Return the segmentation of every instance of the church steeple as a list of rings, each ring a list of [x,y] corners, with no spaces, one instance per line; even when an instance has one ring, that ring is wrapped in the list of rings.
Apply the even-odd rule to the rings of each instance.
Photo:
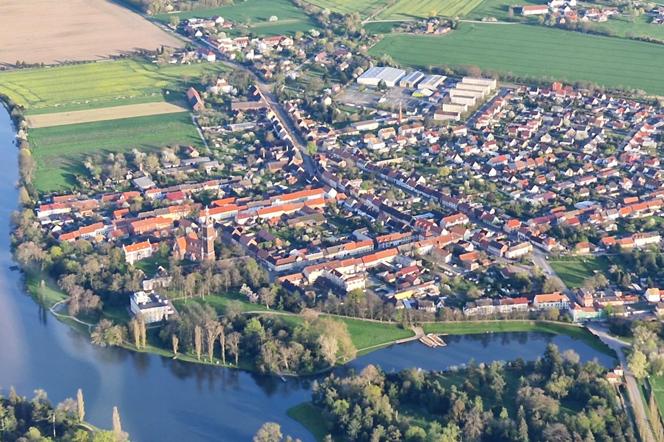
[[[216,238],[216,231],[214,227],[214,222],[209,215],[209,210],[206,206],[205,213],[205,219],[204,223],[202,227],[201,244],[202,248],[201,253],[201,259],[214,261],[215,257],[214,242]]]

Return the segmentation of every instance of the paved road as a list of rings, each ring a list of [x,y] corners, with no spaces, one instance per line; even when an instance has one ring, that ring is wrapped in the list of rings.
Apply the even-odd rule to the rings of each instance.
[[[615,337],[610,335],[604,328],[596,324],[587,325],[588,330],[595,335],[604,343],[616,352],[624,370],[625,376],[625,384],[634,416],[637,421],[639,427],[643,429],[645,433],[643,436],[644,442],[655,442],[656,440],[648,419],[648,415],[643,402],[638,384],[634,376],[629,370],[625,354],[623,350],[631,345],[630,344]]]

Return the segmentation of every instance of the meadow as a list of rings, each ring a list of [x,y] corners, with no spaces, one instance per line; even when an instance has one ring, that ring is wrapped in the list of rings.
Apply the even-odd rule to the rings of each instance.
[[[173,15],[177,15],[182,20],[196,17],[201,18],[220,16],[235,23],[244,24],[250,27],[253,33],[259,35],[275,35],[284,33],[292,34],[298,31],[305,32],[310,29],[316,27],[315,23],[299,8],[289,0],[248,0],[236,2],[232,5],[206,9],[201,9],[171,14],[155,14],[155,19],[164,23],[168,23]],[[269,22],[269,18],[273,15],[278,18],[278,22]]]
[[[50,192],[70,189],[76,186],[75,175],[82,172],[82,162],[86,156],[99,153],[126,152],[134,148],[145,150],[152,150],[168,145],[181,144],[200,145],[201,141],[188,113],[171,114],[59,126],[30,130],[29,138],[37,168],[33,182],[39,192]]]
[[[556,29],[517,24],[464,24],[459,29],[445,36],[421,36],[388,34],[370,50],[370,54],[379,57],[387,52],[396,62],[406,66],[426,68],[430,66],[477,66],[483,70],[503,74],[512,74],[521,77],[562,80],[568,82],[587,81],[613,88],[626,88],[641,89],[653,94],[664,95],[664,84],[661,74],[664,70],[664,46],[624,39],[590,35]]]
[[[435,16],[458,17],[462,17],[468,14],[476,8],[483,0],[399,0],[393,5],[387,8],[379,14],[377,18],[384,19],[394,19],[415,18]]]
[[[577,288],[581,287],[586,279],[592,277],[596,271],[607,272],[610,264],[606,257],[578,257],[562,260],[551,260],[549,263],[556,273],[567,286],[571,288]]]
[[[18,104],[26,107],[28,114],[59,112],[163,101],[167,98],[166,91],[180,97],[190,79],[198,79],[202,74],[223,71],[223,65],[206,63],[187,65],[175,65],[161,66],[137,60],[129,59],[120,61],[91,63],[45,68],[25,69],[0,73],[0,93],[8,95]]]
[[[543,5],[547,4],[547,0],[528,0],[516,2],[509,0],[483,0],[471,11],[468,13],[466,18],[473,19],[480,19],[486,17],[493,17],[499,20],[504,20],[508,18],[509,8],[512,5],[518,4],[519,6],[528,5]],[[515,13],[515,18],[519,18],[518,12]]]
[[[322,9],[326,9],[333,12],[337,12],[347,14],[357,12],[364,18],[377,11],[381,8],[385,6],[385,0],[305,0],[309,3],[319,7]]]

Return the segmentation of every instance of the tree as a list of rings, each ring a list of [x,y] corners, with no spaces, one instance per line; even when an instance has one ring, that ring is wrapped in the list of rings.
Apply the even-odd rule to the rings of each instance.
[[[122,441],[126,440],[126,434],[122,430],[121,422],[118,407],[114,405],[113,409],[112,420],[112,430],[116,441]]]
[[[205,327],[207,335],[207,342],[208,358],[211,363],[214,355],[214,346],[217,337],[219,333],[219,329],[221,328],[220,324],[216,320],[211,320],[206,322]]]
[[[79,388],[77,391],[77,410],[78,418],[80,422],[83,422],[85,417],[85,410],[84,399],[82,389]]]
[[[125,328],[120,325],[114,325],[109,319],[102,319],[94,328],[91,334],[91,343],[104,347],[109,346],[117,346],[122,344],[125,339]]]
[[[179,339],[178,337],[175,333],[171,335],[172,347],[174,355],[174,358],[176,358],[178,353],[179,343]]]
[[[219,336],[221,355],[222,362],[225,366],[226,364],[226,341],[225,328],[224,323],[220,324],[219,332]]]
[[[544,282],[541,290],[545,293],[551,293],[563,291],[565,287],[563,282],[557,277],[553,276],[547,278]]]
[[[647,375],[647,371],[648,365],[646,355],[637,349],[633,351],[630,355],[628,359],[628,364],[629,368],[637,379],[644,379]]]
[[[241,336],[239,332],[234,332],[228,335],[227,342],[226,342],[228,347],[229,353],[234,356],[235,360],[235,365],[238,366],[239,360],[239,348]]]
[[[196,356],[198,360],[200,360],[202,351],[202,329],[199,325],[195,325],[194,330],[194,344]]]
[[[265,305],[267,309],[270,309],[270,305],[273,303],[276,298],[276,292],[278,288],[274,286],[270,287],[263,287],[259,290],[258,294],[260,302]]]
[[[283,438],[280,425],[276,423],[271,422],[267,422],[261,426],[253,438],[253,442],[281,442]]]

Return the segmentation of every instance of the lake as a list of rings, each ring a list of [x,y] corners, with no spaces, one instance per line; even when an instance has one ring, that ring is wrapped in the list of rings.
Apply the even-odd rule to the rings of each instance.
[[[0,387],[5,391],[13,385],[20,395],[30,396],[37,387],[46,390],[54,404],[75,395],[78,388],[83,388],[86,406],[86,419],[96,425],[110,429],[112,407],[118,405],[124,430],[129,432],[133,441],[230,441],[249,440],[263,422],[272,421],[280,423],[284,433],[306,440],[313,440],[303,427],[286,416],[285,410],[310,398],[311,379],[282,379],[234,370],[184,363],[160,356],[134,353],[121,349],[105,349],[92,346],[86,337],[64,325],[42,309],[24,292],[21,274],[9,268],[14,265],[10,251],[10,215],[17,205],[17,154],[11,122],[4,108],[0,107],[0,149],[6,160],[0,166],[0,356]],[[555,336],[537,333],[509,333],[488,335],[446,337],[448,347],[432,350],[417,342],[383,349],[361,357],[339,371],[358,370],[369,364],[378,364],[391,371],[412,366],[427,369],[442,369],[474,360],[478,362],[516,358],[533,359],[541,355],[549,341],[557,344],[562,350],[573,349],[585,360],[595,359],[612,366],[611,358],[567,336]]]

